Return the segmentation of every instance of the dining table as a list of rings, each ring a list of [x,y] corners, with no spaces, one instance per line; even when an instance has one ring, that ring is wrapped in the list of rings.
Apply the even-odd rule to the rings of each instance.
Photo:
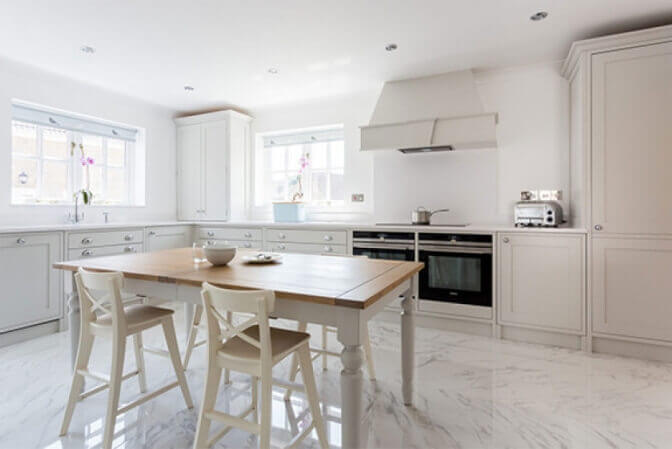
[[[250,256],[255,257],[259,251],[239,249],[234,259],[224,266],[214,266],[208,262],[194,263],[191,247],[65,261],[54,264],[55,268],[71,272],[68,305],[68,314],[73,368],[78,347],[80,320],[79,314],[80,306],[73,278],[79,268],[100,272],[117,271],[124,273],[124,290],[138,295],[182,302],[185,306],[185,327],[191,329],[195,305],[201,304],[201,289],[204,282],[223,288],[238,289],[262,289],[275,291],[276,298],[273,317],[336,327],[337,339],[342,344],[340,381],[341,393],[341,443],[343,448],[356,449],[365,447],[366,443],[363,439],[363,380],[362,367],[364,360],[362,346],[368,321],[385,309],[399,311],[401,330],[401,370],[403,403],[410,407],[413,401],[414,355],[414,317],[417,276],[424,265],[419,262],[370,259],[362,257],[285,253],[280,261],[265,264],[249,263]]]

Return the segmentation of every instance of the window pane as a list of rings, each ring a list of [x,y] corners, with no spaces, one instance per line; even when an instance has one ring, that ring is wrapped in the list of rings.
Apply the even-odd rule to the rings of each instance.
[[[335,141],[330,143],[330,160],[331,168],[340,168],[344,167],[344,141]]]
[[[271,171],[280,171],[285,170],[285,147],[271,147],[269,149],[271,157]]]
[[[330,200],[345,200],[345,193],[344,176],[342,171],[335,171],[330,174],[330,185],[331,191]]]
[[[287,169],[297,171],[300,169],[301,163],[301,158],[303,154],[303,145],[293,145],[288,148],[288,165]]]
[[[113,202],[124,202],[126,199],[126,189],[125,170],[117,168],[108,168],[107,175],[107,185],[106,200]]]
[[[310,158],[312,167],[318,169],[327,167],[327,143],[318,143],[310,145]]]
[[[19,153],[29,155],[37,155],[37,127],[31,124],[14,121],[12,123],[12,151],[15,153]]]
[[[68,145],[66,137],[66,131],[53,128],[44,128],[42,131],[42,144],[44,157],[51,158],[66,159],[69,157],[68,150]]]
[[[121,140],[113,139],[107,139],[107,164],[110,166],[120,167],[124,167],[125,163],[125,142]]]
[[[85,156],[93,158],[95,163],[103,163],[102,154],[102,144],[103,140],[102,137],[89,135],[82,135],[82,143],[84,147],[84,152]],[[81,152],[80,154],[77,156],[81,156]]]
[[[312,172],[311,193],[311,201],[322,201],[327,200],[327,173],[323,172]]]
[[[102,167],[90,166],[88,168],[89,173],[90,189],[94,196],[94,201],[103,199],[103,178],[102,180],[103,172]],[[86,186],[86,174],[87,170],[83,168],[83,186]]]
[[[285,174],[273,174],[271,184],[271,201],[282,201],[286,200],[287,184],[287,180]]]
[[[40,199],[50,201],[56,200],[61,201],[67,200],[68,184],[68,163],[45,160],[43,163],[43,173]]]
[[[15,157],[12,162],[12,187],[15,189],[35,189],[37,185],[38,160],[22,159]]]

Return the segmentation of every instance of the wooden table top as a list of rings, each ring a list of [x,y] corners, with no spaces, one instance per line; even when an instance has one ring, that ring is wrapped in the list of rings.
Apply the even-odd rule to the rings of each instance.
[[[268,264],[247,264],[242,261],[242,256],[259,253],[256,251],[239,249],[235,257],[228,265],[216,267],[207,262],[199,265],[193,265],[191,247],[144,253],[137,253],[85,259],[55,263],[53,267],[74,272],[80,267],[97,271],[119,271],[129,278],[197,286],[206,281],[219,287],[238,289],[263,289],[274,290],[278,295],[292,299],[351,307],[363,309],[369,306],[422,269],[423,263],[340,256],[326,256],[288,253],[284,254],[282,263]]]

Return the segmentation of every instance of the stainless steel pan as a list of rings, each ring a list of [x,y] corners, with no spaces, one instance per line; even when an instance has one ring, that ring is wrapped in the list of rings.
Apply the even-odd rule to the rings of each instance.
[[[419,225],[430,225],[431,216],[437,213],[444,212],[448,212],[450,209],[442,209],[431,211],[421,206],[412,211],[411,220],[412,224]]]

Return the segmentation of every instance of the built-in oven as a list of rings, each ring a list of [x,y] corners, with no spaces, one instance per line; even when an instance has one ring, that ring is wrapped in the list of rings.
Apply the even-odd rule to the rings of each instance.
[[[418,237],[418,260],[425,263],[425,267],[419,274],[419,299],[424,300],[479,306],[492,307],[492,235],[420,233]]]
[[[414,233],[404,232],[357,231],[353,231],[353,255],[365,256],[375,259],[383,259],[409,261],[414,261],[415,256],[414,252],[415,242]]]

